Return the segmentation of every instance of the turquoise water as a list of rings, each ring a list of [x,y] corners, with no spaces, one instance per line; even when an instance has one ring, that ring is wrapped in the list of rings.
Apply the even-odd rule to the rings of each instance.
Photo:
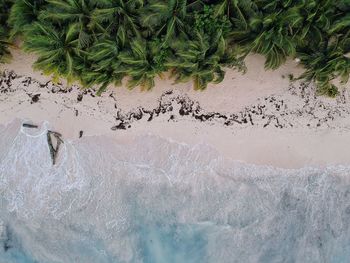
[[[223,159],[210,147],[203,145],[192,147],[149,135],[141,137],[132,142],[118,143],[104,137],[85,137],[76,141],[65,141],[56,166],[52,167],[46,139],[47,123],[37,131],[19,127],[21,122],[14,122],[5,127],[0,127],[0,262],[9,263],[97,262],[136,263],[254,262],[350,262],[350,166],[288,170],[246,164]]]

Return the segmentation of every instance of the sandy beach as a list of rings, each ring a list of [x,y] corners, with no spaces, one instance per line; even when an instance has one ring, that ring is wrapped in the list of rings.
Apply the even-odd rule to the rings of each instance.
[[[31,70],[32,57],[15,51],[12,63],[2,66],[0,80],[0,184],[1,201],[0,214],[0,262],[61,262],[185,263],[212,262],[228,263],[237,262],[347,262],[350,257],[349,191],[350,187],[350,99],[348,89],[342,90],[340,95],[334,99],[316,96],[314,86],[306,83],[290,83],[288,73],[297,76],[301,69],[291,60],[279,70],[266,72],[262,70],[263,59],[256,56],[248,58],[246,76],[229,69],[224,81],[201,92],[192,90],[191,83],[173,86],[168,79],[157,79],[156,88],[148,92],[111,87],[99,98],[93,90],[81,90],[77,85],[55,84],[49,78]],[[37,125],[37,128],[23,127],[23,123]]]
[[[292,263],[350,263],[350,5],[350,1],[265,1],[259,0],[237,1],[102,1],[68,0],[64,1],[2,0],[0,7],[0,263]]]
[[[279,263],[283,262],[310,263],[350,263],[350,1],[265,1],[259,0],[237,1],[101,1],[69,0],[64,1],[2,0],[0,7],[0,263]]]
[[[289,79],[290,73],[296,78],[302,71],[295,61],[290,61],[275,71],[265,71],[263,67],[264,59],[259,56],[250,56],[247,60],[248,73],[243,74],[227,69],[225,80],[217,85],[211,85],[204,91],[193,91],[191,83],[173,85],[171,81],[165,78],[156,80],[156,86],[152,91],[129,90],[124,87],[110,87],[101,97],[97,97],[93,90],[82,90],[76,85],[67,86],[63,83],[53,84],[49,77],[34,71],[31,66],[36,57],[12,49],[13,57],[12,63],[0,65],[3,73],[0,80],[0,124],[6,124],[15,119],[19,119],[38,124],[48,120],[53,129],[62,133],[65,140],[78,140],[80,136],[109,136],[119,141],[127,141],[144,134],[151,134],[190,145],[207,144],[228,158],[254,164],[270,165],[286,168],[298,168],[308,166],[323,166],[350,163],[350,121],[350,101],[349,92],[345,86],[338,98],[332,99],[315,95],[315,90],[311,84],[297,82],[291,83]]]

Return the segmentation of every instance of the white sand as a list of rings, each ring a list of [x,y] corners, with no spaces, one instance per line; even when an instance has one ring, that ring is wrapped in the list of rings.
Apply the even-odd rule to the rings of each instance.
[[[49,88],[40,88],[38,82],[45,83],[51,79],[32,70],[31,65],[35,58],[13,49],[14,57],[11,64],[1,65],[0,70],[12,70],[23,77],[15,79],[12,83],[11,92],[0,93],[0,124],[7,123],[16,118],[32,120],[35,124],[48,120],[53,128],[62,133],[65,139],[78,139],[79,131],[84,131],[84,136],[105,135],[124,141],[146,133],[150,133],[189,144],[206,143],[216,149],[227,157],[251,163],[272,165],[280,167],[293,168],[314,165],[346,164],[350,162],[350,97],[346,90],[337,100],[319,97],[315,98],[311,87],[305,92],[300,91],[297,84],[291,89],[287,75],[291,73],[297,76],[302,70],[294,61],[290,61],[276,71],[264,71],[262,57],[252,56],[247,59],[248,72],[244,75],[228,69],[224,82],[217,85],[210,85],[206,91],[193,91],[191,83],[172,85],[172,81],[157,79],[155,88],[149,92],[140,92],[139,88],[130,91],[123,87],[112,88],[101,97],[93,97],[88,94],[83,96],[81,103],[76,100],[80,92],[75,86],[70,93],[50,93],[50,88],[59,89],[48,83]],[[248,120],[248,124],[224,126],[224,119],[201,122],[190,116],[179,116],[178,111],[178,102],[172,100],[180,96],[198,103],[204,112],[217,112],[225,115],[236,114],[241,119],[259,105],[264,107],[264,119],[257,115],[252,117],[253,125]],[[118,111],[123,114],[141,107],[147,110],[156,108],[164,91],[173,90],[173,94],[164,97],[164,101],[173,105],[174,110],[161,115],[149,123],[146,116],[139,121],[130,121],[131,129],[111,131],[110,129],[119,123],[115,120]],[[40,94],[39,101],[31,104],[33,94]],[[38,80],[27,85],[28,77]],[[174,115],[174,120],[169,120],[171,115]],[[275,127],[279,123],[283,128]],[[276,103],[282,108],[276,108]],[[67,88],[62,84],[61,89]]]

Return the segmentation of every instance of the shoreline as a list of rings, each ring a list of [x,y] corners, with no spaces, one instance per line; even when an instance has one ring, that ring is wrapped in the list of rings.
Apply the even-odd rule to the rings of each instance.
[[[232,133],[232,136],[237,138],[237,140],[226,141],[229,131],[224,132],[216,127],[209,127],[204,124],[205,134],[200,131],[200,127],[190,127],[190,129],[179,132],[175,129],[185,123],[174,123],[171,125],[161,127],[152,125],[147,128],[140,126],[128,131],[124,130],[117,134],[112,132],[99,135],[94,134],[90,135],[84,135],[83,139],[75,137],[63,137],[62,139],[70,144],[85,143],[85,138],[91,141],[114,143],[116,147],[124,146],[128,147],[145,139],[152,138],[155,140],[165,141],[171,144],[182,145],[191,149],[198,149],[203,147],[209,151],[202,154],[212,156],[225,159],[228,163],[238,163],[256,167],[290,171],[296,170],[313,169],[321,170],[336,167],[349,167],[348,156],[350,150],[345,150],[344,155],[335,156],[334,153],[339,150],[341,144],[347,145],[350,141],[350,137],[346,134],[342,133],[331,133],[319,131],[313,133],[305,134],[305,130],[293,130],[294,134],[278,131],[257,129],[243,130]],[[31,137],[46,136],[46,131],[60,135],[61,131],[58,126],[57,129],[47,121],[43,121],[40,123],[35,123],[36,129],[29,127],[21,127],[23,123],[28,124],[32,124],[31,120],[23,120],[17,119],[5,124],[0,124],[2,127],[15,124],[22,130],[21,132]],[[325,139],[325,144],[319,144],[319,139]],[[274,143],[270,143],[273,136],[275,139]],[[215,137],[218,131],[221,131],[220,135]],[[325,147],[329,151],[322,151]],[[197,137],[192,137],[194,133]],[[298,138],[298,143],[294,142]],[[60,150],[57,155],[60,156]]]
[[[81,133],[85,136],[105,135],[120,140],[128,140],[144,134],[151,134],[191,145],[201,143],[207,144],[225,157],[249,163],[261,165],[270,165],[283,168],[299,168],[307,166],[322,166],[350,163],[350,140],[350,98],[348,90],[344,89],[339,97],[335,99],[316,97],[314,88],[304,83],[289,84],[286,78],[287,74],[297,74],[300,70],[292,60],[278,70],[266,72],[255,70],[261,68],[262,58],[258,56],[248,58],[249,73],[242,75],[233,71],[228,71],[223,83],[209,86],[206,91],[193,91],[190,83],[172,85],[170,81],[158,79],[155,90],[147,92],[141,92],[137,89],[127,91],[126,87],[110,89],[100,97],[95,97],[93,89],[81,90],[75,85],[68,89],[62,84],[53,84],[49,78],[33,71],[30,66],[34,58],[14,50],[13,63],[1,65],[0,70],[7,71],[1,76],[0,93],[0,124],[5,124],[14,119],[28,119],[38,124],[46,120],[67,139],[78,139]]]
[[[241,130],[233,132],[228,130],[224,131],[218,127],[208,126],[205,123],[197,126],[188,126],[187,130],[182,129],[179,133],[179,128],[187,123],[185,121],[180,123],[173,123],[165,126],[163,125],[152,124],[147,127],[140,125],[130,130],[123,130],[116,134],[112,132],[101,134],[92,134],[82,136],[99,139],[110,139],[118,145],[127,145],[133,142],[148,136],[154,137],[174,143],[186,145],[192,149],[200,145],[205,146],[227,160],[252,165],[282,169],[293,170],[297,169],[310,168],[322,169],[334,166],[345,166],[349,165],[349,158],[350,150],[345,146],[350,144],[350,135],[342,132],[335,132],[319,131],[307,133],[301,129],[287,133],[284,131],[255,129]],[[35,122],[41,131],[44,122],[50,130],[62,133],[62,129],[54,124],[45,120],[39,123]],[[81,139],[77,137],[69,137],[63,130],[63,139],[72,143],[78,142]],[[16,120],[22,123],[34,123],[29,120]],[[227,141],[227,138],[232,138],[232,140]]]

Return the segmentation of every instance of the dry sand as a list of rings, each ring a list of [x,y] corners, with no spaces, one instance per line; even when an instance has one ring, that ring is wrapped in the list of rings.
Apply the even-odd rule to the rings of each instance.
[[[193,91],[191,83],[172,85],[172,81],[165,79],[157,79],[155,88],[149,92],[142,92],[138,89],[128,90],[123,87],[111,88],[100,97],[95,97],[92,90],[81,91],[77,86],[56,85],[51,82],[50,78],[32,70],[31,66],[36,57],[13,50],[13,61],[9,64],[1,65],[0,70],[5,71],[0,81],[0,124],[8,123],[16,118],[27,120],[39,124],[44,121],[49,121],[52,128],[62,133],[66,140],[75,140],[79,138],[79,132],[83,130],[83,136],[96,136],[103,135],[110,136],[120,141],[130,140],[137,136],[149,133],[188,144],[206,143],[227,157],[251,163],[270,165],[287,168],[295,168],[312,165],[319,166],[350,163],[350,96],[346,88],[337,99],[316,97],[313,85],[304,86],[299,83],[290,84],[288,74],[298,75],[302,70],[294,61],[290,61],[276,71],[265,71],[263,67],[263,58],[259,56],[250,56],[247,60],[248,72],[244,75],[229,69],[224,81],[217,85],[211,85],[204,91]]]

